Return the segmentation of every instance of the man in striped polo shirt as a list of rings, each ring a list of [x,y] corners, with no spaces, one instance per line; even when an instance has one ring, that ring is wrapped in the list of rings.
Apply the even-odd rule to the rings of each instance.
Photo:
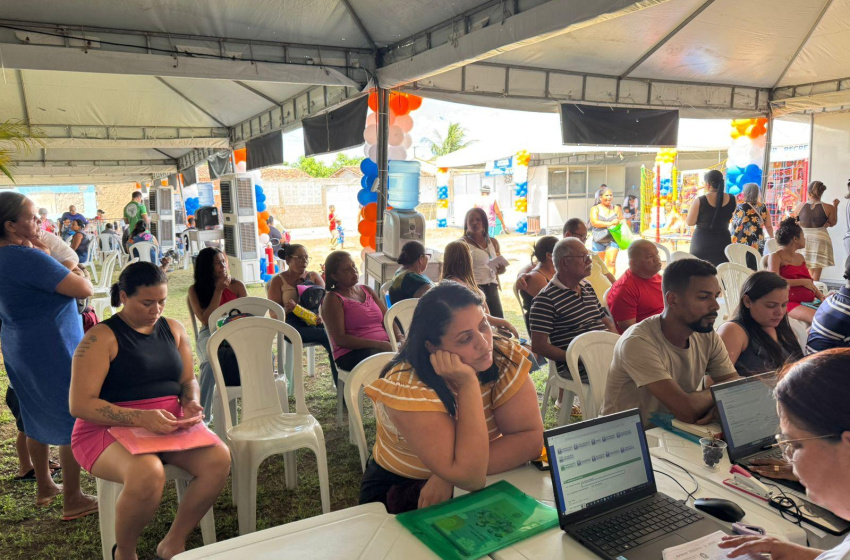
[[[585,279],[591,274],[592,262],[590,252],[579,239],[571,237],[558,241],[553,250],[553,258],[556,274],[550,282],[533,300],[529,316],[533,352],[555,361],[559,375],[567,379],[571,378],[566,366],[565,357],[566,350],[574,338],[587,332],[602,330],[608,330],[616,334],[616,327],[604,311],[592,287]],[[582,382],[587,382],[583,367],[579,366]]]
[[[846,281],[845,286],[838,292],[827,298],[819,307],[814,317],[808,337],[805,353],[810,354],[833,348],[843,348],[850,347],[850,255],[845,262],[845,270],[844,277]]]

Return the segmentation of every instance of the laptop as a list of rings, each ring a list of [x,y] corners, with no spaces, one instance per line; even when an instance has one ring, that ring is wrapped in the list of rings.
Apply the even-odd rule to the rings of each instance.
[[[722,430],[726,441],[730,462],[748,468],[753,459],[782,459],[781,449],[773,446],[779,425],[779,419],[773,394],[775,383],[775,375],[770,373],[735,380],[710,387],[712,396],[716,404]]]
[[[720,524],[657,490],[639,409],[626,411],[545,431],[544,436],[560,525],[567,534],[598,555],[609,560],[658,560],[663,550],[723,530]]]

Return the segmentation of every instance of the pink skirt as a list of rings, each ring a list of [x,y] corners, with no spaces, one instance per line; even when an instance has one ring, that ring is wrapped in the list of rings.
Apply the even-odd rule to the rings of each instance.
[[[75,458],[82,468],[89,472],[96,461],[104,450],[116,440],[108,431],[110,426],[89,422],[81,419],[77,419],[72,433],[71,446]],[[177,396],[162,397],[117,403],[112,403],[118,406],[129,408],[143,410],[161,409],[166,410],[178,418],[183,416],[181,405]]]

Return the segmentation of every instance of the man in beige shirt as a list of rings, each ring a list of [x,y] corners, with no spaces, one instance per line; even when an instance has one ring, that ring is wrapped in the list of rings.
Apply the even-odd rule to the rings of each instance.
[[[713,415],[713,400],[708,389],[699,390],[706,374],[716,383],[738,378],[735,368],[729,359],[723,342],[713,329],[719,306],[716,301],[720,291],[715,267],[709,263],[698,259],[684,259],[669,264],[664,273],[662,287],[665,303],[664,312],[632,326],[622,335],[615,348],[614,357],[609,373],[601,414],[609,414],[637,407],[640,411],[645,426],[652,426],[648,419],[654,412],[671,413],[679,420],[689,423],[708,423]]]

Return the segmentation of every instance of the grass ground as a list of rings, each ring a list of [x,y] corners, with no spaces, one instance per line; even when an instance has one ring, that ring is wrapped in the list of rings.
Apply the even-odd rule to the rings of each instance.
[[[46,508],[35,508],[35,484],[12,481],[17,469],[17,458],[14,447],[16,432],[13,417],[4,404],[0,403],[0,559],[49,559],[86,560],[100,558],[100,539],[97,515],[70,522],[61,522],[61,498]],[[322,425],[325,435],[332,511],[357,505],[361,473],[357,447],[349,443],[347,426],[338,424],[335,417],[336,395],[331,380],[327,357],[323,349],[317,348],[317,377],[305,379],[308,408]],[[305,451],[298,454],[298,487],[293,491],[286,489],[282,456],[273,457],[264,462],[259,473],[257,510],[258,530],[321,514],[315,456]],[[502,278],[502,300],[506,316],[521,332],[525,331],[519,304],[512,295],[512,285],[518,269],[529,261],[534,238],[511,235],[499,237],[503,254],[511,261],[508,270]],[[139,544],[139,558],[154,558],[156,544],[166,533],[177,506],[175,489],[171,485],[166,492],[156,518],[145,530]],[[185,302],[188,288],[192,282],[190,270],[170,273],[169,296],[164,315],[180,320],[191,331],[189,315]],[[231,488],[229,483],[214,507],[217,537],[220,541],[238,536],[237,512],[231,501]],[[304,240],[312,260],[309,268],[317,269],[330,251],[325,239]],[[458,229],[429,230],[429,247],[440,248],[461,235]],[[368,439],[372,442],[374,434],[374,417],[367,406],[365,421]],[[86,492],[95,493],[94,479],[84,472],[83,485]],[[532,375],[541,396],[545,382],[545,371]],[[196,530],[188,544],[189,549],[202,546],[200,531]],[[0,394],[4,394],[8,381],[5,370],[0,364]],[[263,296],[262,286],[249,286],[249,295]],[[546,425],[554,425],[554,407],[550,407]],[[359,246],[349,250],[360,264]]]

